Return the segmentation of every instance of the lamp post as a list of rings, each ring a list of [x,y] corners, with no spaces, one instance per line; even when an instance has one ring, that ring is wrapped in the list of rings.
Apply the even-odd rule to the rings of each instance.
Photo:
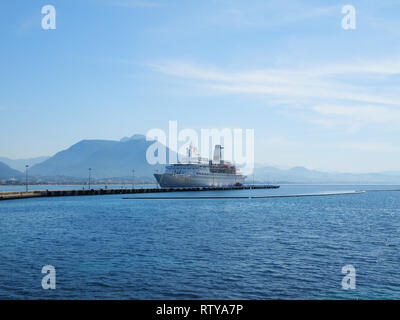
[[[26,189],[26,193],[28,190],[28,169],[29,165],[25,165],[26,171],[26,177],[25,181]]]
[[[134,174],[135,170],[132,170],[132,189],[134,189]]]
[[[89,168],[88,171],[89,169],[89,179],[88,183],[89,189],[90,191],[91,185],[91,170],[93,169]]]

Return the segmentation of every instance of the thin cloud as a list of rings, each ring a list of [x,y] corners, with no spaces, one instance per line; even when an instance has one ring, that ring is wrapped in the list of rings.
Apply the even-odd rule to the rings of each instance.
[[[338,144],[335,145],[336,148],[343,149],[348,149],[361,151],[368,152],[379,153],[383,152],[388,153],[400,152],[400,147],[388,142],[376,141],[363,142],[359,141],[360,142],[345,142]]]
[[[357,118],[362,121],[368,122],[389,123],[394,123],[392,122],[400,123],[400,109],[393,108],[389,108],[385,106],[377,106],[373,105],[363,106],[347,106],[325,105],[320,105],[313,108],[318,113],[325,115],[342,116],[346,117]]]
[[[327,80],[330,76],[339,74],[347,77],[356,74],[361,75],[375,73],[386,76],[400,73],[400,61],[391,69],[387,63],[367,64],[334,67],[334,66],[306,69],[268,69],[234,72],[226,71],[213,67],[203,67],[184,62],[169,61],[159,64],[151,64],[152,70],[172,76],[188,79],[195,81],[194,85],[199,84],[206,85],[215,92],[226,93],[251,94],[265,94],[285,99],[289,98],[293,100],[297,98],[322,99],[331,99],[354,102],[394,105],[400,105],[400,97],[395,89],[390,96],[368,94],[364,87],[355,80],[353,85],[347,85],[339,81]]]
[[[216,95],[232,94],[247,95],[266,95],[271,105],[279,106],[281,110],[289,115],[292,113],[301,120],[319,125],[333,127],[345,127],[344,131],[348,133],[354,133],[364,126],[370,124],[386,124],[395,129],[400,121],[400,97],[396,86],[396,79],[392,79],[393,75],[400,74],[400,61],[392,60],[385,61],[364,61],[354,64],[329,65],[315,66],[308,68],[283,68],[236,71],[225,70],[212,66],[205,67],[186,62],[170,61],[149,65],[155,72],[162,73],[172,77],[190,80],[185,84],[197,88],[204,88],[207,93],[211,92]],[[382,79],[389,80],[385,90],[378,91],[374,90]]]

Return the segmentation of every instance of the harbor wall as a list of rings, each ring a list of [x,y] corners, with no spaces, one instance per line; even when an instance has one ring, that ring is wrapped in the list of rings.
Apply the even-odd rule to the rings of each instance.
[[[199,187],[177,188],[144,188],[122,189],[102,189],[68,190],[49,190],[27,191],[10,191],[0,192],[0,200],[7,200],[31,198],[44,197],[76,196],[102,195],[121,194],[130,194],[153,193],[176,192],[199,191],[208,191],[231,190],[260,189],[276,189],[280,186],[272,185],[246,185],[244,186],[220,187]]]

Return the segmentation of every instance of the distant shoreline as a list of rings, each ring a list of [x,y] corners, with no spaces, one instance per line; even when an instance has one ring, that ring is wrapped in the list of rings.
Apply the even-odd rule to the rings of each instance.
[[[28,184],[28,187],[41,186],[88,186],[88,184],[68,183],[70,184]],[[121,183],[123,184],[117,183],[108,183],[110,184],[104,183],[91,183],[91,186],[101,186],[116,185],[120,185],[124,186],[126,185],[131,187],[132,183]],[[24,187],[27,185],[25,184],[0,184],[0,187]],[[135,183],[135,185],[153,185],[157,183],[155,182],[153,183]]]
[[[307,185],[311,186],[315,185],[316,186],[320,185],[333,186],[347,186],[345,185],[354,186],[364,186],[369,185],[374,186],[372,185],[381,186],[400,186],[400,183],[396,184],[390,183],[335,183],[305,183],[297,182],[299,183],[277,182],[273,182],[275,183],[269,182],[259,182],[254,185],[261,184],[265,184],[265,183],[269,184],[290,185]],[[41,187],[48,186],[80,186],[85,187],[89,184],[76,183],[58,184],[52,184],[28,184],[28,187],[33,187],[37,186]],[[131,186],[133,183],[91,183],[91,186]],[[0,184],[0,187],[25,187],[25,184]],[[158,183],[154,182],[155,183],[135,183],[136,186],[143,185],[155,185]],[[245,183],[245,185],[250,185],[252,184]]]

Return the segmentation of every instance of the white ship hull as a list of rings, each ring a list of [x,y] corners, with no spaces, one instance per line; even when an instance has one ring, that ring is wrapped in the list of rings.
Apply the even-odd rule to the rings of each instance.
[[[187,175],[171,174],[166,173],[162,174],[154,174],[155,178],[161,187],[222,187],[227,186],[242,185],[246,177],[247,176],[236,174],[226,174],[192,175]]]

